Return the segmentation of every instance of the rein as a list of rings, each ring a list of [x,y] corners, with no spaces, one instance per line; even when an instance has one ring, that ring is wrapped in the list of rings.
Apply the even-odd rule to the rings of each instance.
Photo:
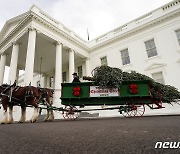
[[[27,103],[26,103],[28,98],[33,99],[35,99],[39,101],[36,103],[41,104],[42,102],[42,105],[48,105],[48,103],[46,101],[46,97],[48,97],[48,96],[52,98],[53,98],[54,89],[50,89],[34,87],[30,85],[26,87],[22,87],[14,85],[2,85],[0,86],[2,91],[0,94],[0,97],[4,96],[8,98],[8,103],[14,105],[27,105]],[[17,91],[21,89],[19,88],[24,88],[25,92],[22,93],[22,94],[24,98],[24,100],[20,99],[17,97],[13,97],[14,94],[19,92]],[[35,96],[35,93],[34,88],[36,91],[36,88],[40,92],[40,96]]]
[[[25,97],[24,95],[25,99],[23,100],[22,100],[12,96],[13,94],[13,92],[18,92],[18,90],[22,87],[18,86],[17,86],[13,84],[14,85],[5,85],[5,88],[2,84],[1,87],[3,89],[5,89],[0,93],[0,97],[5,96],[9,98],[9,99],[8,103],[12,103],[12,102],[16,104],[16,105],[20,105],[25,104],[26,106],[26,99],[30,97],[32,98],[36,97],[33,95],[33,91],[31,90],[31,86],[29,86],[27,91],[25,93]],[[8,91],[8,94],[5,93]]]

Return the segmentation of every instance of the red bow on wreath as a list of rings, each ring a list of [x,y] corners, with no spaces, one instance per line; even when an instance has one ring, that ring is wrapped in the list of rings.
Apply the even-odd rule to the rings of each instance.
[[[130,84],[129,89],[130,87],[130,92],[133,94],[137,94],[138,92],[138,85],[136,84]]]
[[[81,88],[79,87],[74,87],[73,90],[73,95],[77,97],[80,96],[80,92]]]

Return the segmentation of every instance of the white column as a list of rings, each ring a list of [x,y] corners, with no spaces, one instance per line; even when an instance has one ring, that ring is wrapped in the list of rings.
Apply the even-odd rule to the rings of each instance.
[[[90,62],[89,58],[86,58],[85,60],[85,64],[86,76],[92,76],[91,73],[90,66]]]
[[[1,55],[0,64],[0,86],[3,82],[4,76],[6,61],[6,55],[4,54]]]
[[[73,78],[72,74],[74,73],[75,69],[74,56],[74,50],[70,49],[69,50],[69,82],[72,82]]]
[[[47,75],[43,75],[44,81],[44,86],[42,87],[47,88]]]
[[[55,86],[54,101],[54,105],[58,107],[60,104],[61,91],[62,75],[62,44],[57,42],[56,45],[56,54],[55,69],[55,81],[54,88]]]
[[[19,69],[17,67],[16,77],[16,81],[18,82],[16,82],[18,86],[19,76]]]
[[[15,41],[13,44],[11,59],[10,65],[9,74],[8,82],[11,84],[13,84],[16,79],[17,71],[18,56],[19,50],[19,43],[18,45]]]
[[[34,29],[29,29],[28,47],[27,48],[26,62],[25,69],[25,75],[24,82],[26,86],[29,85],[30,81],[32,84],[33,78],[33,74],[34,64],[35,52],[36,36],[36,30]]]

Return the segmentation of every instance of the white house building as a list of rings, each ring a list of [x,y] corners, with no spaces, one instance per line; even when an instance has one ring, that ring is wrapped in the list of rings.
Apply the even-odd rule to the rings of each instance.
[[[10,66],[8,82],[12,84],[15,80],[19,80],[19,85],[29,85],[30,82],[37,86],[40,82],[42,87],[51,87],[55,89],[54,104],[58,106],[59,104],[60,91],[62,82],[72,82],[72,72],[78,72],[79,76],[90,76],[93,69],[98,66],[103,65],[107,65],[113,67],[117,67],[129,72],[132,70],[145,74],[151,77],[156,81],[174,86],[180,90],[180,0],[175,0],[146,14],[104,34],[93,40],[89,41],[85,41],[72,31],[48,15],[35,5],[32,6],[29,11],[11,19],[6,22],[0,33],[0,84],[3,84],[5,66]],[[20,70],[24,70],[24,74],[20,76],[18,74]]]

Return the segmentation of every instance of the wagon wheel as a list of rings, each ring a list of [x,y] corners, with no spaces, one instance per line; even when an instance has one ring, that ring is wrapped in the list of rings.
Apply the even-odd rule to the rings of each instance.
[[[130,105],[126,104],[124,106],[124,112],[123,110],[122,115],[125,117],[129,117],[129,113],[128,115],[129,110],[129,106]]]
[[[131,104],[129,105],[130,109],[129,113],[128,111],[129,117],[135,117],[133,116],[138,117],[144,116],[143,115],[145,111],[145,107],[144,104],[140,102],[141,103],[135,104]]]
[[[79,112],[76,112],[79,110],[74,106],[65,106],[64,111],[63,109],[62,114],[64,118],[65,119],[70,120],[74,120],[79,117]]]
[[[123,116],[126,117],[131,117],[135,116],[136,112],[135,106],[132,104],[126,103],[124,106],[124,111],[122,113]]]
[[[122,113],[124,117],[136,117],[134,116],[138,117],[143,116],[143,115],[145,111],[145,107],[143,103],[135,104],[133,102],[129,104],[128,102],[125,106],[124,105],[125,111]]]
[[[136,116],[137,112],[137,106],[133,104],[130,104],[129,107],[129,111],[126,113],[130,116],[128,117],[132,117]]]
[[[136,110],[136,115],[135,116],[139,117],[143,116],[143,115],[145,111],[145,105],[142,103],[138,103],[140,104],[136,105],[137,109]]]

